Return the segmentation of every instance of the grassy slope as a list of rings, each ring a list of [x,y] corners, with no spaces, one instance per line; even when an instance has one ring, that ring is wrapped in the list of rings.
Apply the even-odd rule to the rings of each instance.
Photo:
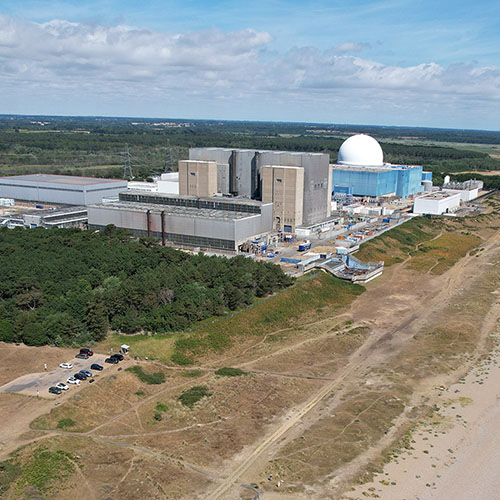
[[[470,250],[478,245],[481,239],[477,236],[463,230],[466,226],[462,219],[438,218],[427,218],[417,217],[363,244],[355,256],[366,261],[376,261],[383,260],[387,266],[409,259],[407,266],[412,269],[424,272],[430,271],[434,274],[441,274],[451,267]]]

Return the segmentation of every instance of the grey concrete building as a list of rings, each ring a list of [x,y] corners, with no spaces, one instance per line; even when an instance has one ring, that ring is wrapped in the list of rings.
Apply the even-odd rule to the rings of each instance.
[[[312,224],[325,219],[330,216],[331,189],[331,178],[329,166],[329,155],[325,153],[314,153],[218,148],[191,148],[189,152],[189,160],[215,161],[219,165],[227,165],[229,176],[229,192],[223,194],[231,194],[248,198],[262,200],[262,168],[268,165],[279,166],[302,167],[304,171],[303,210],[303,224]]]
[[[215,197],[199,197],[187,195],[168,195],[164,194],[128,191],[120,194],[119,201],[88,206],[88,220],[89,228],[100,229],[109,224],[128,230],[136,236],[154,237],[162,240],[164,245],[167,241],[179,246],[222,250],[236,252],[239,246],[248,240],[264,235],[272,230],[272,204],[247,199]]]
[[[102,198],[117,197],[119,192],[127,188],[127,181],[118,179],[106,179],[72,176],[45,174],[30,174],[14,176],[0,177],[0,197],[11,198],[20,200],[71,205],[85,205],[102,202]]]

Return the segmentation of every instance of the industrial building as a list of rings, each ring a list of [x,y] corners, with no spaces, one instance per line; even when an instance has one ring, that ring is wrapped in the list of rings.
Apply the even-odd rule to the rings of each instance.
[[[103,198],[117,197],[119,192],[127,188],[127,180],[106,179],[48,174],[30,174],[16,176],[0,177],[0,197],[12,198],[18,200],[70,205],[87,205],[101,202]]]
[[[127,230],[138,237],[152,237],[160,239],[164,245],[169,242],[181,247],[196,247],[234,252],[245,242],[269,233],[272,229],[272,204],[253,200],[238,198],[208,197],[127,191],[120,193],[118,201],[97,204],[88,206],[88,228],[101,229],[110,224]]]
[[[312,224],[323,221],[330,216],[331,196],[331,178],[329,164],[329,155],[324,153],[289,152],[242,149],[214,148],[190,148],[189,153],[189,160],[199,162],[215,162],[217,166],[217,192],[222,195],[229,195],[264,201],[264,191],[267,200],[275,194],[279,197],[281,191],[265,184],[270,182],[285,183],[284,192],[298,204],[291,210],[295,216],[285,216],[281,207],[276,206],[274,226],[279,227],[282,232],[297,225],[302,210],[302,224]],[[271,176],[269,169],[264,173],[264,167],[294,167],[303,171],[303,181],[298,180],[302,174],[290,174],[285,177]],[[285,224],[283,219],[293,219],[294,217],[298,219],[292,222]],[[180,194],[189,194],[184,192],[181,185]]]
[[[371,197],[392,196],[407,198],[423,191],[422,182],[430,177],[427,171],[424,176],[421,166],[401,165],[395,165],[383,162],[383,152],[379,143],[372,137],[362,134],[357,134],[344,141],[339,150],[337,163],[332,166],[332,181],[333,193],[350,194],[356,196],[367,196]]]
[[[449,176],[445,176],[445,182],[443,186],[443,191],[450,193],[459,193],[462,201],[467,202],[472,200],[478,197],[480,191],[483,187],[484,184],[483,181],[474,180],[470,180],[462,182],[450,182]]]
[[[0,226],[11,228],[19,227],[32,229],[33,228],[40,227],[48,229],[53,228],[68,228],[75,227],[83,229],[87,227],[87,208],[82,206],[72,206],[70,207],[63,207],[57,208],[28,210],[21,212],[16,212],[0,216]]]
[[[416,214],[422,214],[441,215],[447,213],[453,213],[460,206],[461,196],[459,192],[455,193],[451,193],[444,191],[436,191],[415,197],[413,211]]]
[[[273,203],[274,210],[273,223],[273,229],[277,231],[282,231],[288,233],[295,233],[296,228],[302,225],[303,217],[304,167],[276,166],[270,166],[262,167],[262,201]]]

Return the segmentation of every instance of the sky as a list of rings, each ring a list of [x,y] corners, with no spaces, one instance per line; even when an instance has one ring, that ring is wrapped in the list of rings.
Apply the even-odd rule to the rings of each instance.
[[[496,0],[323,0],[254,0],[250,1],[206,0],[0,0],[0,114],[77,115],[236,120],[313,122],[331,124],[360,124],[500,130],[500,2]]]

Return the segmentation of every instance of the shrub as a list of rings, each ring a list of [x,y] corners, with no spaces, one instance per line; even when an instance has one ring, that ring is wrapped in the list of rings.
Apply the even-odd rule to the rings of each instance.
[[[193,370],[186,370],[182,371],[181,375],[184,377],[190,378],[194,378],[199,377],[202,373],[202,371],[197,369]]]
[[[158,372],[146,373],[140,366],[136,365],[125,369],[128,371],[133,373],[143,382],[149,384],[161,384],[165,382],[165,374],[162,372]]]
[[[182,393],[178,398],[184,406],[191,408],[200,400],[205,397],[209,397],[211,394],[206,386],[195,386]]]
[[[165,404],[161,402],[157,402],[156,407],[155,407],[157,411],[162,412],[168,411],[168,406]]]
[[[59,420],[57,424],[57,428],[65,428],[75,426],[75,422],[70,418],[64,418],[60,420]]]
[[[155,412],[153,417],[155,421],[161,421],[163,418],[160,412]]]
[[[136,390],[135,395],[140,396],[144,396],[145,394],[145,392],[141,390],[138,391],[137,392]]]
[[[221,376],[226,376],[231,377],[244,375],[247,373],[242,370],[238,368],[227,367],[223,367],[215,371],[215,374]]]

